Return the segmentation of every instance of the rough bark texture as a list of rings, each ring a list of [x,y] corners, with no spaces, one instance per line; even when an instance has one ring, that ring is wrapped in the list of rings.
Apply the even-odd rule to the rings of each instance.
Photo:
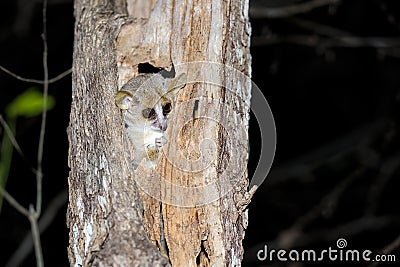
[[[246,75],[250,75],[248,1],[193,0],[189,1],[159,0],[103,1],[77,0],[75,4],[75,34],[72,102],[70,122],[68,133],[70,143],[69,160],[70,171],[69,180],[70,189],[67,222],[70,232],[69,256],[71,265],[80,266],[179,266],[240,266],[243,253],[242,242],[247,224],[246,213],[243,209],[248,183],[245,166],[247,158],[247,136],[239,135],[238,124],[247,130],[249,115],[250,84],[247,80],[238,80],[225,73],[217,74],[220,84],[230,88],[229,94],[223,86],[211,86],[200,83],[188,84],[176,100],[182,103],[195,97],[204,97],[221,102],[230,107],[239,115],[234,123],[223,109],[209,109],[210,116],[217,119],[224,127],[211,121],[197,119],[183,129],[174,125],[186,125],[188,112],[183,106],[174,111],[174,123],[169,125],[167,134],[177,136],[177,145],[186,149],[186,157],[197,156],[199,142],[206,137],[216,141],[216,156],[207,170],[199,172],[183,172],[173,167],[163,155],[156,168],[163,178],[172,183],[190,187],[203,185],[216,180],[224,173],[236,177],[232,190],[221,193],[221,198],[211,203],[197,207],[180,207],[163,203],[141,191],[136,185],[134,176],[147,177],[151,180],[155,173],[139,168],[134,174],[129,163],[133,154],[124,132],[121,115],[114,103],[114,94],[128,79],[138,73],[138,64],[147,62],[155,66],[169,68],[172,63],[177,64],[193,61],[208,61],[225,64],[235,68]],[[197,71],[189,65],[185,70],[190,78]],[[227,138],[236,139],[235,146],[227,142]],[[171,155],[169,160],[179,160],[179,156]],[[240,176],[236,178],[238,169],[244,169]],[[167,249],[163,249],[162,235]]]

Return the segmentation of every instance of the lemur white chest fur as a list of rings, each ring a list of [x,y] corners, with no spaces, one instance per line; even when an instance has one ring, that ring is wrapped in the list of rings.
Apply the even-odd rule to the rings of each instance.
[[[134,148],[134,160],[133,165],[135,169],[140,164],[143,159],[146,161],[147,167],[153,166],[158,158],[159,150],[166,142],[164,135],[167,125],[169,117],[173,109],[174,104],[173,100],[178,91],[186,85],[186,75],[182,74],[177,77],[165,77],[162,72],[155,74],[143,74],[133,78],[127,82],[115,96],[116,104],[122,111],[125,127],[130,140]]]

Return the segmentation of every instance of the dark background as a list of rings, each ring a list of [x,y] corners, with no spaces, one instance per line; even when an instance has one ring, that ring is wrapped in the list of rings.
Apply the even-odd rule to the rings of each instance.
[[[349,249],[369,249],[376,253],[393,243],[400,235],[399,181],[398,177],[400,160],[399,149],[400,53],[400,5],[397,0],[347,0],[287,16],[276,12],[288,10],[288,6],[301,4],[309,1],[281,0],[254,0],[251,5],[253,35],[251,48],[253,80],[263,92],[269,103],[275,118],[278,140],[275,160],[270,174],[250,204],[249,223],[244,242],[245,249],[244,266],[317,266],[322,263],[292,262],[283,264],[257,261],[256,252],[267,244],[269,249],[319,249],[336,248],[336,239],[343,238],[347,239]],[[42,4],[32,0],[2,0],[0,4],[0,65],[24,77],[42,79]],[[50,95],[56,99],[56,105],[48,114],[44,160],[44,212],[49,207],[52,200],[67,188],[68,167],[67,162],[68,144],[66,130],[68,125],[71,97],[71,75],[50,85]],[[74,23],[72,0],[49,0],[47,17],[48,23],[49,71],[52,78],[72,66],[73,30]],[[55,214],[54,220],[41,236],[46,266],[68,266],[67,256],[68,234],[65,221],[66,207],[65,203]],[[5,202],[0,215],[0,240],[2,244],[0,266],[4,266],[30,230],[29,221]],[[29,165],[15,152],[6,189],[26,207],[35,200],[35,178],[29,170]],[[39,117],[18,119],[16,137],[29,162],[34,165],[36,160],[40,121]],[[19,94],[34,85],[20,81],[0,71],[0,112],[4,115],[5,106]],[[252,118],[250,129],[250,177],[256,166],[260,149],[257,121]],[[34,266],[35,258],[32,251],[21,266]],[[328,266],[348,266],[346,263],[333,262]],[[271,13],[260,15],[258,11],[268,8]],[[399,261],[398,243],[393,252]],[[366,263],[354,263],[350,266],[367,266]]]

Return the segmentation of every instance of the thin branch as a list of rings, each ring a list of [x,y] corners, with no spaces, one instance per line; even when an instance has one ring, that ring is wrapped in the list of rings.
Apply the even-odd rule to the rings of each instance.
[[[284,36],[258,36],[252,37],[252,46],[255,47],[278,44],[283,43],[290,43],[304,46],[315,47],[323,47],[327,48],[338,47],[346,47],[351,48],[368,47],[380,49],[387,49],[396,48],[400,47],[400,38],[382,37],[369,37],[347,36],[323,37],[316,35],[288,35]]]
[[[320,35],[325,36],[333,37],[337,37],[346,36],[344,37],[354,36],[354,35],[346,31],[322,24],[309,20],[297,18],[291,18],[286,20],[287,21],[293,25]]]
[[[37,160],[36,183],[37,190],[36,203],[36,208],[31,204],[28,210],[18,203],[7,191],[0,187],[0,192],[9,203],[17,210],[28,218],[30,222],[34,247],[35,249],[36,263],[38,267],[43,267],[43,256],[40,238],[40,234],[38,224],[38,218],[40,217],[42,205],[42,180],[43,176],[42,167],[45,131],[46,127],[47,111],[48,85],[49,85],[47,55],[48,57],[47,37],[47,33],[46,29],[47,25],[47,0],[43,0],[43,7],[42,11],[43,17],[43,31],[42,35],[43,45],[43,68],[44,72],[43,89],[43,98],[42,117],[39,140]],[[9,136],[12,143],[17,150],[22,154],[22,152],[5,121],[0,117],[1,123]],[[39,82],[37,81],[23,78],[15,74],[0,66],[0,69],[20,80],[32,82]]]
[[[395,240],[386,246],[382,249],[381,248],[380,253],[387,255],[391,253],[400,247],[400,234]],[[375,262],[371,264],[370,263],[369,267],[375,267],[379,265],[384,262]]]
[[[388,49],[380,50],[376,51],[382,56],[389,56],[395,58],[400,58],[400,49],[397,47]]]
[[[299,218],[296,223],[291,226],[291,229],[301,230],[305,228],[309,224],[318,217],[320,216],[323,211],[331,213],[333,212],[332,209],[337,206],[337,202],[339,201],[340,197],[349,186],[365,172],[365,168],[361,167],[362,168],[357,169],[353,172],[336,186],[334,187],[332,191],[328,193],[325,197],[323,197],[317,205],[311,209],[304,215]]]
[[[400,46],[400,38],[396,37],[389,37],[371,36],[367,37],[355,36],[354,34],[338,29],[311,21],[295,18],[291,18],[286,20],[295,26],[312,32],[314,34],[293,35],[279,36],[270,34],[266,36],[253,36],[251,42],[254,47],[260,46],[273,45],[283,43],[290,43],[304,46],[321,48],[344,47],[353,48],[366,47],[375,48],[379,54],[399,58],[400,56],[398,51]]]
[[[3,127],[5,131],[5,132],[16,150],[23,158],[24,156],[24,155],[21,149],[12,132],[6,121],[4,119],[2,115],[0,113],[0,123]]]
[[[47,117],[47,109],[48,87],[48,71],[47,58],[48,54],[47,39],[47,32],[46,28],[47,24],[47,18],[46,14],[47,10],[47,0],[44,0],[43,5],[43,31],[42,35],[43,45],[43,67],[44,73],[43,96],[43,100],[42,117],[38,148],[37,165],[37,173],[36,177],[37,187],[36,212],[38,218],[41,212],[42,202],[42,180],[43,176],[42,167],[43,156],[44,142],[45,133]]]
[[[381,251],[386,254],[393,252],[394,250],[400,247],[400,234],[393,242],[388,245],[383,249]]]
[[[380,252],[386,255],[387,255],[393,252],[399,248],[400,246],[400,234],[395,240],[383,248]]]
[[[320,230],[312,231],[308,233],[303,233],[297,238],[298,242],[295,243],[294,246],[302,246],[306,247],[316,242],[321,241],[331,242],[337,238],[355,236],[362,233],[370,231],[378,231],[390,226],[397,225],[400,221],[400,216],[389,216],[385,215],[383,216],[370,216],[362,217],[338,226],[333,228],[329,228]]]
[[[367,202],[365,210],[365,214],[371,216],[376,212],[379,205],[379,199],[382,195],[384,190],[396,171],[400,165],[400,155],[396,154],[395,156],[385,161],[382,165],[379,171],[378,175],[376,175],[375,183],[372,183],[370,187],[370,191],[368,195]]]
[[[25,162],[29,165],[29,167],[31,170],[35,175],[37,174],[37,170],[31,166],[31,165],[25,156],[18,143],[15,137],[14,136],[12,131],[7,123],[4,119],[2,115],[0,113],[0,123],[3,127],[5,130],[5,132],[10,140],[14,148]]]
[[[31,79],[22,77],[12,72],[4,67],[0,65],[0,70],[21,81],[26,82],[40,84],[44,84],[44,82],[43,80]],[[72,68],[69,69],[65,71],[53,78],[48,80],[48,84],[50,84],[56,82],[60,80],[71,73],[72,73]]]
[[[43,42],[43,69],[44,73],[43,96],[42,119],[41,124],[38,148],[37,165],[36,185],[37,189],[36,196],[36,209],[31,205],[29,210],[30,212],[29,220],[31,224],[32,236],[35,250],[36,262],[38,267],[44,267],[43,259],[43,255],[42,248],[40,240],[40,235],[38,227],[38,218],[40,217],[42,205],[42,181],[43,177],[42,166],[43,157],[44,141],[47,117],[47,109],[48,87],[48,67],[47,58],[48,54],[47,39],[47,29],[46,31],[47,23],[47,0],[43,0],[43,8],[42,10],[43,28],[42,38]]]
[[[54,197],[49,204],[40,219],[38,224],[39,228],[39,233],[42,234],[52,223],[61,207],[65,205],[67,201],[68,194],[67,190],[63,190]],[[18,248],[10,258],[5,266],[6,267],[16,267],[20,266],[24,261],[31,251],[33,247],[33,241],[31,237],[32,233],[30,231],[20,244]]]
[[[282,249],[288,249],[296,247],[309,247],[316,243],[321,241],[329,243],[336,242],[337,238],[353,237],[357,235],[372,231],[378,231],[394,225],[398,225],[400,222],[400,216],[367,216],[353,220],[335,227],[330,227],[323,229],[307,232],[294,232],[292,238],[293,242],[287,247],[283,247],[279,242],[279,240],[272,240],[260,243],[257,244],[248,249],[247,255],[252,255],[247,259],[248,263],[257,261],[255,256],[259,250],[267,244],[271,247],[277,250]],[[399,236],[393,243],[389,245],[394,247],[400,243]]]
[[[69,69],[65,71],[53,78],[48,80],[48,84],[50,84],[62,79],[63,78],[68,75],[72,73],[72,68]],[[42,85],[44,82],[43,80],[43,82]]]
[[[297,14],[310,12],[312,10],[324,6],[328,5],[339,4],[342,0],[312,0],[307,2],[291,5],[280,7],[261,7],[257,6],[249,9],[250,17],[255,19],[270,18],[270,19],[281,18],[292,16]]]
[[[383,48],[400,47],[400,38],[382,37],[365,37],[355,36],[354,34],[326,25],[321,24],[311,21],[303,19],[296,18],[292,18],[287,20],[294,25],[301,28],[318,34],[322,36],[327,36],[335,40],[340,43],[344,46],[353,47],[368,47]]]
[[[30,207],[30,213],[29,218],[28,216],[31,226],[32,236],[34,244],[35,252],[37,267],[42,267],[44,266],[42,249],[40,241],[40,235],[38,226],[37,213],[32,205]]]
[[[339,137],[335,140],[305,154],[271,169],[268,180],[269,186],[278,185],[294,179],[302,180],[306,177],[312,177],[315,169],[320,166],[327,165],[331,165],[343,161],[344,158],[349,155],[356,155],[361,161],[365,161],[363,150],[364,152],[366,148],[370,147],[375,138],[385,132],[392,121],[385,119],[377,119],[376,121],[360,126],[346,135]]]
[[[4,188],[0,187],[0,193],[9,203],[12,207],[13,207],[23,215],[27,217],[31,216],[30,215],[29,211],[20,204],[19,204],[17,200],[10,195]]]
[[[285,248],[289,247],[293,247],[300,239],[303,234],[303,229],[324,213],[329,214],[333,213],[341,196],[350,185],[364,173],[366,169],[365,167],[362,167],[354,171],[336,186],[324,197],[320,201],[317,205],[312,208],[305,214],[297,219],[291,226],[284,230],[280,232],[276,242],[279,246]]]
[[[399,30],[400,30],[400,24],[396,18],[393,13],[394,10],[390,9],[384,1],[374,1],[376,5],[378,5],[380,9],[383,13],[387,20],[387,22],[394,26]]]

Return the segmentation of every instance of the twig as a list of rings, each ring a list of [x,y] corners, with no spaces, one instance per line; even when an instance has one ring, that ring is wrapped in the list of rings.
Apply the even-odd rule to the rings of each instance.
[[[273,45],[283,43],[290,43],[304,46],[325,48],[340,47],[356,48],[363,47],[369,47],[377,49],[378,53],[396,58],[400,57],[398,50],[400,46],[400,38],[396,37],[386,37],[374,36],[366,37],[356,36],[351,33],[325,25],[320,24],[315,22],[297,18],[290,18],[286,20],[295,26],[313,32],[313,34],[294,35],[278,36],[274,35],[260,36],[252,36],[252,46],[260,46]]]
[[[295,247],[309,247],[317,242],[323,241],[328,243],[335,242],[337,238],[343,238],[353,236],[374,230],[379,230],[392,225],[398,225],[400,222],[400,216],[366,216],[340,225],[334,228],[330,227],[325,229],[308,232],[298,232],[294,241],[289,247],[282,247],[278,240],[273,240],[266,242],[259,243],[249,248],[247,254],[251,256],[247,260],[248,263],[255,262],[258,260],[253,256],[257,255],[257,251],[262,248],[267,244],[268,246],[277,249],[275,250],[284,249],[289,249]],[[400,245],[400,235],[393,243],[389,245],[391,248]]]
[[[332,213],[334,208],[336,207],[340,197],[347,188],[358,178],[365,172],[366,167],[361,167],[353,172],[345,179],[338,184],[331,192],[321,199],[319,203],[308,211],[307,213],[299,218],[288,228],[282,231],[279,235],[277,239],[277,244],[281,247],[285,248],[294,246],[298,241],[303,234],[303,229],[309,224],[321,215],[324,211],[328,213]]]
[[[12,132],[12,131],[7,123],[4,119],[0,113],[0,123],[3,127],[5,130],[5,132],[10,140],[14,148],[18,153],[21,157],[21,158],[25,160],[29,166],[32,172],[35,174],[37,173],[37,170],[31,166],[31,165],[26,158],[17,141]]]
[[[400,234],[394,241],[381,250],[383,253],[387,254],[392,252],[399,247],[400,247]]]
[[[43,45],[43,67],[44,71],[43,90],[43,98],[42,117],[39,140],[37,161],[36,182],[37,191],[36,194],[36,208],[31,204],[28,211],[21,205],[0,186],[0,192],[9,203],[29,219],[31,225],[31,229],[34,247],[35,249],[36,263],[38,267],[44,267],[42,249],[40,239],[40,234],[38,224],[38,218],[40,217],[42,205],[42,181],[43,175],[42,168],[43,154],[45,130],[46,126],[47,110],[48,86],[49,82],[48,75],[48,66],[47,61],[48,51],[46,34],[47,20],[46,11],[47,13],[47,0],[43,0],[43,7],[42,11],[43,17],[43,31],[42,35]],[[2,70],[15,77],[20,80],[25,78],[20,77],[1,67]],[[19,148],[18,144],[14,141],[13,145]],[[13,137],[10,139],[16,141]]]
[[[61,207],[66,203],[68,194],[67,190],[63,190],[63,191],[57,194],[49,204],[43,215],[39,221],[38,225],[39,227],[39,233],[42,234],[50,226],[57,214]],[[33,242],[31,236],[31,232],[29,232],[24,239],[20,244],[18,248],[10,258],[5,267],[17,267],[21,265],[31,251],[33,246]]]
[[[386,255],[387,255],[395,250],[400,247],[400,234],[394,241],[386,246],[386,247],[379,251],[383,254]],[[368,267],[375,267],[379,265],[384,262],[380,262],[376,261],[369,265]]]
[[[311,21],[303,19],[295,18],[291,18],[287,20],[294,25],[306,30],[308,30],[318,34],[322,36],[327,36],[335,40],[340,43],[344,46],[353,47],[368,47],[383,48],[400,47],[400,38],[372,37],[365,37],[355,36],[354,34],[329,26],[321,24]]]
[[[31,225],[31,229],[35,252],[37,267],[42,267],[44,266],[42,249],[40,241],[40,235],[38,225],[38,221],[37,212],[34,208],[33,205],[30,205],[30,209],[29,210],[30,214],[28,217],[29,220]]]
[[[370,191],[368,195],[366,207],[365,212],[366,215],[373,215],[376,211],[378,207],[379,201],[379,197],[382,195],[383,191],[395,172],[399,168],[400,164],[400,155],[396,155],[385,162],[380,169],[376,179],[375,183],[371,184]]]
[[[13,198],[7,191],[0,187],[0,192],[4,197],[10,204],[12,206],[18,211],[29,219],[31,226],[32,235],[34,242],[35,251],[37,266],[39,267],[43,267],[43,258],[42,249],[40,243],[40,234],[38,229],[37,220],[37,213],[34,209],[32,205],[30,205],[29,210],[26,209]]]
[[[380,10],[383,12],[387,19],[388,23],[392,24],[394,26],[399,30],[400,30],[400,25],[398,21],[394,15],[393,12],[395,10],[389,10],[388,6],[383,2],[385,1],[374,0],[375,4],[379,6]]]
[[[18,80],[25,82],[40,84],[44,84],[44,82],[43,80],[31,79],[22,77],[12,72],[4,67],[0,65],[0,70],[1,70]],[[65,71],[53,78],[48,80],[48,84],[50,84],[60,80],[71,73],[72,73],[72,68],[69,69]]]
[[[362,167],[353,172],[346,178],[342,181],[335,187],[334,187],[332,191],[320,200],[319,204],[318,204],[304,215],[299,218],[295,224],[291,227],[292,229],[301,230],[304,228],[321,214],[325,207],[328,209],[334,207],[338,201],[340,197],[348,187],[352,183],[361,176],[361,175],[366,169]]]
[[[346,31],[332,27],[327,25],[316,23],[316,22],[304,19],[296,18],[292,18],[285,20],[287,21],[293,25],[294,25],[301,28],[323,36],[335,37],[339,37],[343,36],[347,37],[349,36],[353,36],[352,34]]]
[[[36,184],[37,189],[36,196],[36,209],[31,205],[29,210],[31,214],[29,218],[31,225],[32,234],[35,251],[36,258],[36,262],[38,267],[44,267],[42,249],[40,239],[40,235],[38,227],[38,218],[40,217],[42,205],[42,178],[43,180],[42,164],[43,158],[44,140],[46,126],[47,114],[48,83],[48,71],[47,58],[48,54],[47,39],[47,29],[46,31],[47,23],[47,18],[46,14],[47,10],[47,0],[43,0],[43,7],[42,11],[43,19],[43,31],[42,35],[43,45],[43,65],[44,75],[43,94],[43,98],[42,117],[39,140],[38,149],[37,167]]]
[[[48,87],[48,71],[47,58],[48,54],[47,41],[47,32],[46,28],[47,22],[47,18],[46,14],[47,8],[47,0],[44,0],[43,5],[43,31],[42,35],[43,45],[43,66],[44,74],[43,95],[43,99],[42,118],[40,132],[38,148],[37,165],[37,174],[36,178],[37,182],[37,188],[36,211],[38,218],[41,212],[42,202],[42,180],[43,176],[42,167],[43,154],[44,144],[44,139],[46,126],[47,114],[47,109]]]
[[[13,207],[23,215],[27,217],[31,216],[30,215],[29,211],[20,204],[19,204],[17,200],[10,195],[4,188],[0,187],[0,194],[2,194],[4,198],[8,201],[11,206]]]
[[[273,45],[283,43],[290,43],[304,46],[315,47],[323,47],[327,48],[338,47],[346,47],[350,48],[369,47],[379,49],[387,49],[396,48],[400,47],[400,38],[382,37],[368,37],[346,36],[323,37],[316,35],[287,35],[285,36],[258,36],[252,37],[252,46],[256,47],[260,46]]]
[[[3,127],[5,131],[5,132],[16,150],[23,158],[24,156],[24,155],[21,149],[12,132],[6,121],[4,119],[2,115],[0,113],[0,123]]]
[[[341,0],[312,0],[307,2],[291,5],[280,7],[254,7],[249,10],[250,17],[255,19],[268,18],[272,19],[279,18],[287,17],[302,13],[306,13],[312,10],[323,6],[337,4],[341,2]]]
[[[352,48],[365,47],[370,47],[380,49],[400,48],[400,38],[396,37],[385,37],[373,36],[367,37],[355,36],[354,34],[329,26],[303,19],[295,18],[291,18],[286,20],[295,26],[314,33],[314,35],[298,35],[276,36],[260,36],[252,38],[252,45],[255,46],[270,45],[285,42],[307,46],[334,47],[348,47]]]
[[[400,217],[396,216],[366,216],[360,218],[338,226],[334,228],[329,228],[321,230],[318,230],[307,233],[302,233],[297,240],[299,240],[299,242],[292,245],[297,246],[302,246],[307,247],[319,240],[324,241],[330,242],[335,239],[341,237],[345,237],[354,236],[361,233],[374,230],[380,230],[391,225],[397,225],[400,221]]]
[[[343,160],[346,156],[355,154],[362,157],[363,155],[359,152],[368,147],[369,147],[376,137],[386,131],[387,128],[391,121],[386,119],[379,119],[375,121],[359,127],[348,134],[318,148],[302,156],[282,164],[282,165],[272,168],[268,178],[268,182],[269,186],[278,185],[293,179],[304,179],[304,177],[311,176],[316,168],[325,165],[330,165]]]

